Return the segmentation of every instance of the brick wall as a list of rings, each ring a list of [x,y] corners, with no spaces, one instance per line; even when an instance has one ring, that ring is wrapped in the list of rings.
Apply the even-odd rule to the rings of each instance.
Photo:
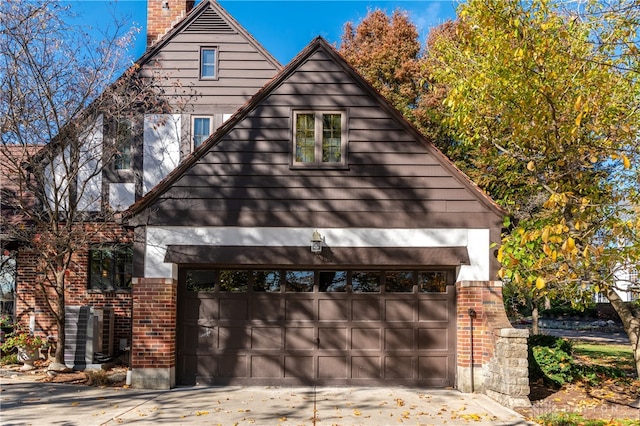
[[[529,392],[526,336],[528,336],[528,330],[515,330],[508,320],[503,302],[501,282],[466,281],[456,283],[457,297],[457,366],[458,378],[457,388],[464,392],[483,391],[507,406],[525,406],[529,403],[528,396]],[[475,316],[470,315],[471,310]]]
[[[175,366],[177,281],[167,278],[154,279],[150,278],[134,278],[134,291],[133,295],[134,307],[133,327],[132,368],[170,368]]]
[[[37,248],[21,248],[18,253],[17,264],[16,295],[16,320],[28,326],[31,315],[35,316],[35,333],[44,336],[57,336],[55,321],[47,304],[46,291],[49,295],[49,301],[54,302],[54,290],[45,278],[45,272],[41,257]],[[131,321],[132,299],[130,291],[123,291],[107,293],[93,291],[88,290],[88,281],[89,249],[88,245],[75,253],[69,268],[65,271],[66,283],[65,302],[67,306],[92,306],[100,308],[111,308],[114,312],[114,338],[111,343],[114,354],[118,354],[120,339],[127,339],[128,345],[131,341]],[[114,224],[85,224],[88,243],[109,242],[120,241],[125,242],[131,240],[132,236],[128,231]]]
[[[148,0],[147,21],[147,47],[151,46],[169,30],[193,8],[194,0]]]

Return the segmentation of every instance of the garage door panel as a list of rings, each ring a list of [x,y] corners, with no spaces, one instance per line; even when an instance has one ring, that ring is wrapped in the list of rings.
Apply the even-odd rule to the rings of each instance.
[[[374,328],[353,328],[351,332],[351,349],[358,350],[380,350],[381,334],[381,329],[378,327]]]
[[[444,297],[439,297],[419,301],[419,321],[439,321],[446,322],[450,320],[448,301]]]
[[[187,334],[189,340],[186,343],[188,347],[195,348],[198,354],[207,353],[218,346],[218,334],[215,327],[199,325],[198,326],[190,327]]]
[[[321,379],[347,379],[347,356],[318,356],[318,368],[317,377]]]
[[[221,298],[220,301],[219,320],[247,320],[248,318],[247,300],[243,298]]]
[[[344,299],[343,300],[335,299],[320,299],[318,302],[318,315],[320,321],[348,321],[348,301]]]
[[[310,355],[306,356],[284,356],[284,377],[289,378],[298,378],[313,379],[314,364],[313,366],[314,356]]]
[[[250,339],[250,331],[243,327],[234,327],[220,326],[218,334],[218,344],[217,348],[221,350],[232,349],[242,349],[249,347]]]
[[[270,321],[280,321],[284,319],[283,312],[282,301],[278,294],[273,297],[267,297],[269,298],[262,297],[258,299],[253,299],[251,302],[251,317],[253,320]]]
[[[425,350],[438,350],[447,351],[450,346],[450,334],[448,328],[430,328],[426,329],[418,329],[419,340],[418,349]]]
[[[414,322],[415,306],[415,300],[403,299],[396,300],[392,299],[387,299],[383,302],[385,303],[385,320],[391,322],[396,321],[400,321],[404,322],[409,321]]]
[[[285,319],[289,321],[314,321],[316,317],[315,312],[314,305],[315,299],[300,299],[296,298],[294,299],[289,299],[285,300]]]
[[[283,376],[282,371],[282,360],[280,356],[251,355],[249,357],[251,366],[250,371],[252,378],[279,378]]]
[[[418,358],[418,373],[420,379],[425,379],[434,381],[441,385],[447,381],[447,377],[451,361],[449,356],[425,356]]]
[[[349,330],[345,327],[320,327],[318,330],[318,350],[347,350],[347,332]]]
[[[315,336],[315,327],[296,327],[294,328],[285,328],[285,350],[314,350],[316,341]]]
[[[381,302],[380,298],[370,299],[355,299],[351,301],[352,309],[352,321],[380,321],[382,318]]]
[[[244,378],[248,377],[248,370],[247,363],[248,365],[247,355],[242,353],[230,353],[225,355],[221,355],[216,357],[211,357],[211,359],[216,359],[218,363],[212,364],[202,363],[202,376],[206,376],[208,374],[213,374],[223,378]]]
[[[385,335],[385,342],[384,346],[385,350],[389,351],[408,350],[413,350],[415,346],[414,343],[414,328],[390,328],[385,330],[384,337]]]
[[[251,329],[251,349],[265,349],[278,350],[282,349],[282,330],[278,327],[255,327]]]
[[[382,377],[381,360],[381,356],[351,356],[351,378],[356,379],[379,379]]]
[[[413,379],[415,370],[413,357],[387,356],[384,360],[384,377],[388,379]]]

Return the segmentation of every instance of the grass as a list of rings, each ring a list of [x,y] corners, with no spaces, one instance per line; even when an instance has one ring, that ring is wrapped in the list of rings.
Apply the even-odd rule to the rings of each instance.
[[[638,426],[638,420],[621,419],[617,420],[585,419],[584,417],[576,413],[550,413],[535,419],[538,423],[544,426],[574,426],[578,425],[583,426]]]
[[[624,369],[628,368],[633,366],[633,355],[632,348],[628,345],[620,345],[600,344],[580,342],[574,344],[573,349],[574,356],[579,356],[586,357],[601,365]]]

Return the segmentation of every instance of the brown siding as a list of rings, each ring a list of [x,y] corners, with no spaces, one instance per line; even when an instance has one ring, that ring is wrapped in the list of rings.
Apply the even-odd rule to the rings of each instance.
[[[306,61],[282,84],[273,91],[190,169],[186,171],[158,201],[162,208],[148,210],[151,225],[303,226],[460,227],[496,227],[496,214],[487,214],[489,209],[459,176],[446,167],[400,123],[383,108],[376,99],[324,53],[320,49]],[[292,112],[294,108],[315,109],[338,109],[348,112],[348,169],[291,169],[290,164]]]

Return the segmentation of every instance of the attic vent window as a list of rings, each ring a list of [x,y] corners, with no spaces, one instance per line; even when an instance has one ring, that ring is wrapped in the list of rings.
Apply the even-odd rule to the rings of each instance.
[[[204,48],[201,48],[200,61],[200,79],[215,79],[218,77],[217,62],[217,49],[212,47],[208,47]]]
[[[346,121],[346,113],[342,111],[295,111],[294,116],[293,143],[292,151],[293,155],[292,166],[310,166],[333,167],[346,165],[346,150],[347,144]]]

